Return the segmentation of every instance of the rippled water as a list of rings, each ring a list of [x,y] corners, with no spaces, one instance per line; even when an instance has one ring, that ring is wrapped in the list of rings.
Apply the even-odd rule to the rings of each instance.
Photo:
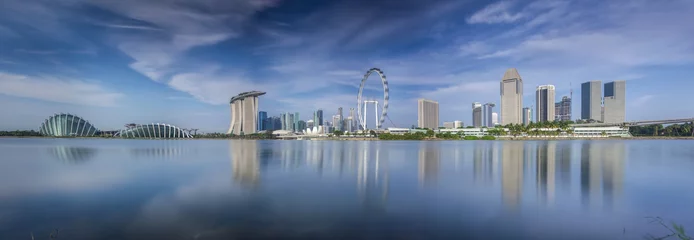
[[[426,142],[352,141],[245,141],[199,140],[167,141],[87,139],[23,139],[1,138],[0,146],[0,239],[30,239],[30,234],[47,237],[52,229],[60,228],[61,239],[227,239],[236,238],[299,239],[500,239],[641,239],[646,234],[662,235],[665,229],[647,221],[646,216],[658,216],[694,229],[694,141],[610,141],[430,141]]]

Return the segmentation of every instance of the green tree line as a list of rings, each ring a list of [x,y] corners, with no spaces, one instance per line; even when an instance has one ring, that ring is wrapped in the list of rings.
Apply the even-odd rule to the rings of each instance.
[[[687,136],[689,137],[694,136],[693,130],[694,128],[692,123],[676,124],[671,124],[667,126],[660,124],[641,126],[630,127],[629,132],[634,136],[674,136],[683,137]]]
[[[38,131],[30,130],[17,130],[13,131],[0,131],[0,136],[12,136],[16,137],[29,136],[41,136],[41,135]]]

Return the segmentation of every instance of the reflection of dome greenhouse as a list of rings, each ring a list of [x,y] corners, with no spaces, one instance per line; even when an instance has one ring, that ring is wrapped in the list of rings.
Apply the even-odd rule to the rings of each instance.
[[[115,134],[116,137],[129,138],[156,138],[160,139],[181,138],[193,138],[189,133],[178,127],[171,125],[167,124],[155,123],[151,123],[153,124],[137,125],[129,129],[122,130]]]
[[[99,131],[87,121],[77,116],[70,114],[65,114],[61,113],[50,117],[43,122],[40,127],[39,131],[42,135],[49,136],[63,137],[64,136],[95,136]]]

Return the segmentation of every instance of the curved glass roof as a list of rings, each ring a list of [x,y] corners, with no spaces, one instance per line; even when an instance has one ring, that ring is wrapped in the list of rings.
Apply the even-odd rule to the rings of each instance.
[[[166,139],[189,138],[194,138],[189,133],[178,127],[169,124],[155,123],[150,123],[152,124],[138,125],[129,129],[121,130],[113,136],[127,138],[149,138]]]
[[[100,131],[87,121],[77,116],[70,114],[60,113],[50,117],[45,120],[40,126],[39,131],[42,135],[47,136],[54,136],[58,137],[71,136],[94,136]]]

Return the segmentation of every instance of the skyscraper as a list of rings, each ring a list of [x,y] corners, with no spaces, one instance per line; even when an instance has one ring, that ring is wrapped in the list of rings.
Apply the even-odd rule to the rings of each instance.
[[[258,106],[259,102],[258,100],[259,96],[264,95],[266,92],[254,91],[249,92],[244,92],[232,97],[230,101],[231,117],[230,127],[227,134],[251,134],[256,132],[258,121]]]
[[[532,112],[531,108],[527,107],[526,107],[522,109],[522,124],[527,126],[531,121],[532,123]]]
[[[596,120],[601,120],[601,81],[590,81],[581,84],[581,119],[587,120],[591,119]]]
[[[258,114],[258,126],[257,131],[262,131],[267,130],[267,112],[263,111],[259,111]]]
[[[314,113],[314,124],[317,126],[323,126],[323,111],[320,109],[315,112]]]
[[[473,111],[472,118],[472,125],[477,128],[482,126],[482,105],[478,102],[474,102],[472,105],[472,113]]]
[[[293,130],[296,132],[300,132],[302,130],[299,126],[300,119],[298,111],[297,113],[296,111],[293,117],[293,126],[294,124]]]
[[[552,85],[542,85],[537,87],[536,94],[536,118],[537,122],[547,122],[554,121],[555,117],[555,87]]]
[[[493,107],[495,107],[495,104],[493,103],[487,103],[482,106],[482,126],[490,127],[494,127],[494,124],[492,120]]]
[[[521,109],[523,105],[522,96],[523,98],[523,82],[518,72],[515,68],[510,68],[505,73],[500,84],[501,106],[501,125],[514,124],[520,124],[522,121]]]
[[[615,81],[604,84],[604,116],[603,123],[621,123],[625,122],[625,102],[626,82],[622,80],[620,81]]]
[[[343,131],[343,111],[342,107],[339,107],[338,110],[338,116],[339,116],[338,120],[335,124],[336,129],[340,131]]]
[[[418,128],[438,129],[439,125],[439,109],[438,102],[431,100],[423,99],[418,99]]]
[[[555,104],[555,120],[560,121],[569,121],[573,118],[571,116],[572,100],[571,98],[567,96],[563,96],[561,101],[556,103]]]
[[[498,124],[499,123],[498,118],[498,113],[494,112],[492,114],[492,125],[494,126]]]

